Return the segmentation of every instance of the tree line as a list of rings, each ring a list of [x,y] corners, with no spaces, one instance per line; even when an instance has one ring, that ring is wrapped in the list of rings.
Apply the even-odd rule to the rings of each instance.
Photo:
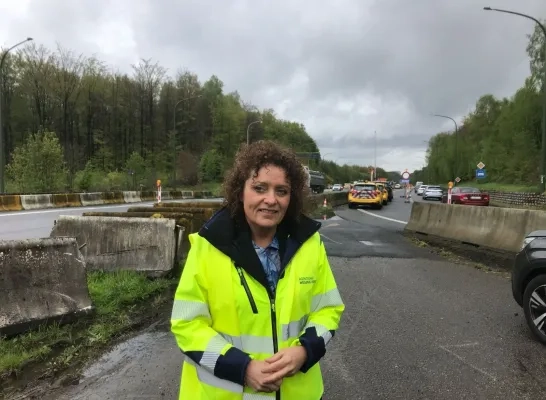
[[[233,161],[234,154],[241,144],[249,140],[270,139],[303,153],[318,153],[319,149],[303,124],[278,118],[272,109],[261,110],[241,98],[237,91],[226,93],[223,82],[215,75],[202,83],[196,74],[183,69],[173,77],[157,62],[143,58],[128,74],[114,71],[97,58],[75,53],[60,46],[54,51],[32,42],[18,51],[9,53],[1,72],[2,76],[4,148],[7,163],[6,192],[90,191],[153,188],[157,179],[161,179],[164,187],[179,187],[220,180]],[[329,161],[301,159],[313,169],[324,170],[330,182],[348,182],[366,175],[359,166],[338,165]]]
[[[512,97],[500,99],[490,94],[483,95],[477,102],[473,111],[467,115],[459,125],[457,135],[454,131],[438,133],[430,139],[426,155],[427,163],[424,168],[413,172],[412,182],[421,181],[444,184],[458,176],[464,182],[476,179],[475,172],[480,161],[486,165],[487,178],[479,181],[511,184],[530,185],[538,184],[540,175],[541,128],[543,96],[541,92],[544,84],[544,71],[546,40],[540,28],[537,24],[534,32],[529,37],[528,45],[526,49],[530,59],[530,75]]]

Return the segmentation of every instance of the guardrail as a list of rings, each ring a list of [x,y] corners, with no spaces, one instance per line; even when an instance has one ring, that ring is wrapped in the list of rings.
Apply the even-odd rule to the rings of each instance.
[[[56,208],[77,207],[98,205],[119,204],[128,204],[156,200],[157,196],[157,191],[113,191],[109,192],[74,193],[58,194],[40,194],[18,195],[0,195],[0,211],[14,211]],[[162,199],[168,200],[173,199],[192,199],[215,198],[212,192],[208,191],[162,191]]]

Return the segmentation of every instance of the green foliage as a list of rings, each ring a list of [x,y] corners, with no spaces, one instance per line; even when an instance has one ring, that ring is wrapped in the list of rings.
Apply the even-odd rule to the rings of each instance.
[[[222,178],[223,168],[223,160],[221,155],[215,150],[209,150],[203,154],[199,167],[201,176],[203,182],[211,182],[220,180]]]
[[[15,149],[12,155],[12,159],[10,163],[7,167],[7,171],[10,177],[19,191],[39,193],[64,190],[67,182],[67,172],[63,157],[63,150],[55,133],[47,131],[34,134],[30,134],[24,144]]]
[[[465,182],[511,187],[536,188],[540,180],[541,125],[543,97],[541,90],[543,80],[544,52],[545,41],[544,34],[538,27],[531,36],[527,50],[530,58],[531,75],[520,89],[510,98],[498,99],[490,94],[482,96],[477,102],[474,110],[460,124],[457,135],[453,132],[438,133],[429,142],[426,168],[412,172],[412,182],[421,181],[432,183],[444,184],[458,176]],[[477,165],[481,160],[486,166],[487,178],[478,180],[474,177]]]
[[[121,189],[154,189],[156,179],[162,179],[164,189],[200,184],[200,180],[219,180],[222,171],[230,167],[237,149],[249,138],[251,142],[261,139],[269,139],[300,152],[318,152],[317,144],[309,135],[303,124],[278,118],[271,109],[261,110],[242,100],[237,92],[225,93],[223,82],[215,75],[203,82],[192,72],[184,71],[171,78],[158,63],[143,59],[133,66],[130,74],[115,73],[93,57],[76,56],[60,47],[56,52],[32,43],[9,54],[4,65],[4,92],[10,95],[4,97],[3,120],[6,127],[8,152],[13,158],[26,137],[26,132],[34,132],[38,126],[58,134],[69,178],[70,189],[90,191]],[[5,187],[25,191],[34,191],[36,186],[29,175],[19,176],[15,185],[13,174]],[[360,175],[359,168],[344,166],[331,169],[332,179],[344,181]],[[46,187],[45,191],[51,191],[54,187]]]

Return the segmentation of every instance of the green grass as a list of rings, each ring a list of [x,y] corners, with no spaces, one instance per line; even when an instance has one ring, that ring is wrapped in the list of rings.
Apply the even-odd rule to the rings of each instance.
[[[149,280],[142,274],[132,271],[120,271],[118,272],[92,272],[88,274],[88,284],[91,298],[96,309],[95,315],[89,321],[81,320],[72,324],[62,325],[54,324],[47,326],[43,326],[36,330],[10,339],[0,338],[0,377],[13,372],[17,373],[28,363],[51,359],[51,365],[54,369],[68,365],[73,358],[78,356],[80,352],[95,346],[108,343],[112,338],[128,329],[132,325],[134,317],[138,315],[139,307],[145,305],[155,308],[167,300],[164,295],[165,291],[176,284],[172,279],[163,279]]]

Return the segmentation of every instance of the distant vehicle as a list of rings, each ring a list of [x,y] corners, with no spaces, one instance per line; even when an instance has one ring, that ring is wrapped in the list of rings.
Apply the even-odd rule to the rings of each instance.
[[[441,201],[443,197],[443,192],[441,187],[437,186],[429,185],[426,189],[423,194],[423,199],[426,200],[431,199],[435,199]]]
[[[375,183],[380,184],[378,185],[382,185],[385,187],[383,188],[387,190],[387,203],[392,201],[393,199],[393,190],[391,185],[386,182],[382,181],[377,181]]]
[[[415,191],[416,194],[417,192],[419,188],[419,187],[423,185],[423,182],[419,181],[420,182],[416,182],[414,191]]]
[[[512,293],[515,300],[523,309],[527,324],[535,338],[542,343],[546,345],[546,236],[546,230],[532,231],[524,238],[520,252],[516,256],[512,272]]]
[[[344,188],[342,184],[334,184],[332,188],[332,191],[343,191]]]
[[[419,186],[416,191],[417,195],[422,196],[424,192],[427,188],[427,187],[428,186],[423,184]]]
[[[451,202],[453,204],[471,205],[480,206],[489,206],[490,197],[488,193],[479,191],[479,189],[471,187],[452,187]],[[447,193],[444,193],[442,200],[443,203],[447,203]]]
[[[400,183],[395,183],[394,186],[395,189],[400,189],[401,187]]]
[[[321,172],[317,171],[310,170],[307,166],[303,166],[307,175],[307,186],[315,193],[323,193],[326,186],[326,181],[325,176]]]
[[[361,205],[368,205],[380,210],[383,206],[383,194],[381,190],[376,183],[370,182],[358,182],[353,185],[352,189],[348,192],[348,204],[349,208],[355,208]]]

